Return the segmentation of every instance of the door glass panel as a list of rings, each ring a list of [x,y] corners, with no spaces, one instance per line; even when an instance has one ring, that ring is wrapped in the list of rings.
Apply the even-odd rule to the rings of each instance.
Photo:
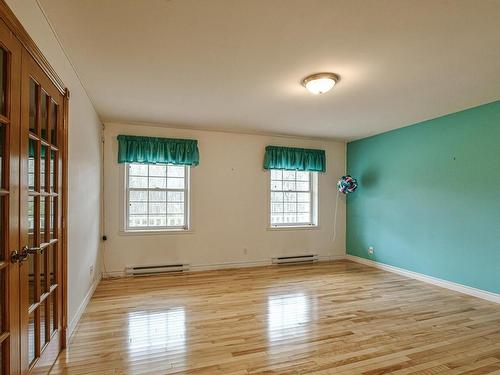
[[[5,125],[1,124],[0,127],[0,186],[5,188],[4,184],[3,177],[4,165],[3,167],[5,156],[4,158],[5,146]]]
[[[35,236],[35,197],[29,195],[28,200],[28,238],[29,246],[31,247],[35,246],[36,239]],[[35,301],[35,256],[29,256],[27,261],[28,261],[29,276],[28,277],[28,306],[32,305]]]
[[[29,246],[31,247],[35,246],[35,197],[33,196],[29,196],[28,199],[28,236]]]
[[[55,293],[51,293],[47,298],[47,306],[49,310],[48,315],[47,313],[47,318],[49,321],[49,336],[53,334],[51,333],[54,332],[54,307],[52,304],[52,297],[54,294]]]
[[[50,212],[50,225],[49,223],[50,231],[50,239],[52,239],[56,238],[55,235],[55,221],[54,221],[56,214],[55,197],[50,197],[50,208],[49,206]]]
[[[46,269],[45,258],[45,254],[40,254],[36,256],[39,258],[40,268],[39,266],[40,274],[40,279],[39,277],[40,283],[40,294],[43,294],[47,292],[45,273]]]
[[[38,145],[36,141],[32,139],[29,139],[29,145],[28,166],[28,184],[29,190],[34,191],[35,189],[35,179],[36,173],[35,169],[36,165],[35,160],[36,160],[37,150]]]
[[[56,152],[53,150],[51,150],[50,163],[50,192],[54,192],[55,190],[55,178],[56,158]]]
[[[49,298],[50,312],[50,334],[55,331],[57,326],[56,323],[56,291],[54,291],[50,294]]]
[[[32,363],[35,358],[35,313],[33,312],[29,315],[28,328],[28,359],[30,364]]]
[[[7,94],[6,89],[7,91],[6,85],[7,79],[7,53],[4,49],[0,48],[0,113],[5,116],[7,115],[6,106],[6,98]]]
[[[31,78],[30,80],[30,93],[29,114],[29,131],[33,133],[37,133],[36,129],[37,103],[37,96],[38,94],[37,85]]]
[[[57,146],[57,126],[58,108],[57,104],[53,101],[51,101],[51,112],[50,123],[51,143],[52,145]]]
[[[45,214],[46,204],[45,206],[46,201],[46,197],[41,197],[40,202],[40,221],[39,219],[40,227],[40,242],[42,243],[47,242],[45,237],[46,229],[45,224],[46,226]]]
[[[41,152],[40,169],[40,190],[45,192],[46,188],[46,160],[48,156],[49,148],[46,146],[42,146]]]
[[[48,272],[50,285],[55,285],[55,275],[54,271],[56,268],[55,261],[56,263],[56,258],[55,253],[57,246],[57,244],[49,246],[49,247],[47,251],[48,261]]]
[[[29,270],[28,283],[28,305],[30,306],[35,303],[35,257],[31,256],[29,256],[27,261],[28,263]]]
[[[47,94],[43,91],[42,90],[41,111],[41,133],[42,139],[47,140],[48,138],[48,104],[50,99]]]
[[[44,301],[40,306],[38,310],[40,311],[40,334],[39,341],[42,349],[46,342],[46,306],[47,300],[44,300]]]

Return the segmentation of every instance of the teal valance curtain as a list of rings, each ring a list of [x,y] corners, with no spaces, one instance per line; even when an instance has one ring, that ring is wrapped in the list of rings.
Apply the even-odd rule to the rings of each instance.
[[[297,170],[301,171],[324,172],[326,171],[326,156],[324,150],[298,148],[271,146],[267,146],[265,151],[264,166],[265,169]]]
[[[199,164],[199,153],[197,140],[164,138],[136,136],[122,135],[118,135],[118,163],[137,162],[135,163],[154,164],[159,163],[195,166]]]

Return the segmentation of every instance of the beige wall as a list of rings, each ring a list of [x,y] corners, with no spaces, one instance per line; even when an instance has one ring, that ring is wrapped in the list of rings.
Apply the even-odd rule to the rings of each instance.
[[[240,265],[269,264],[271,256],[308,252],[320,254],[323,258],[344,256],[345,250],[345,197],[339,196],[336,239],[333,243],[333,220],[336,195],[336,182],[345,172],[345,143],[337,142],[268,136],[167,128],[168,127],[109,123],[105,125],[105,223],[108,239],[105,243],[105,269],[112,275],[121,275],[126,265],[143,265],[164,262],[188,262],[195,268],[217,268],[234,264]],[[125,234],[121,232],[124,194],[123,167],[117,163],[117,134],[186,138],[198,139],[200,151],[200,165],[191,170],[191,180],[192,232],[179,234]],[[319,176],[319,229],[268,230],[268,203],[269,173],[262,169],[265,146],[270,144],[325,149],[327,154],[327,172]]]
[[[231,265],[267,264],[271,256],[306,252],[319,253],[323,258],[341,256],[345,253],[345,202],[343,196],[339,197],[336,240],[333,241],[333,216],[336,195],[335,182],[345,171],[345,143],[305,139],[186,130],[139,125],[107,124],[105,154],[105,187],[106,233],[109,239],[105,244],[106,269],[112,273],[121,273],[126,265],[181,261],[191,263],[195,268],[220,267]],[[69,237],[69,283],[68,320],[72,329],[80,314],[93,283],[100,275],[98,271],[90,275],[90,266],[99,271],[100,227],[100,186],[101,180],[100,121],[84,89],[35,0],[6,0],[11,8],[71,91],[70,109],[69,156],[69,215],[68,219]],[[192,232],[184,234],[138,235],[125,235],[120,233],[123,183],[116,157],[117,150],[116,137],[118,133],[129,134],[197,138],[200,144],[201,164],[192,170]],[[268,230],[268,173],[262,169],[264,147],[269,144],[304,147],[323,148],[327,151],[328,171],[319,178],[320,201],[319,214],[319,229],[303,230]]]
[[[100,138],[101,124],[92,104],[71,65],[57,41],[55,36],[38,5],[36,0],[7,0],[8,4],[33,39],[69,89],[71,93],[69,119],[69,182],[68,253],[68,320],[71,332],[82,310],[83,303],[95,279],[99,277],[100,264],[99,260],[100,236],[100,171],[102,161],[101,157]],[[90,267],[94,267],[94,275],[90,275]]]

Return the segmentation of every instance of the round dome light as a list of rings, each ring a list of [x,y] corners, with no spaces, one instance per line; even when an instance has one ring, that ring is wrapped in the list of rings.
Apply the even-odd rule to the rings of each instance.
[[[308,76],[301,81],[302,85],[311,93],[316,95],[325,93],[331,90],[334,86],[340,79],[340,77],[333,73],[319,73]]]

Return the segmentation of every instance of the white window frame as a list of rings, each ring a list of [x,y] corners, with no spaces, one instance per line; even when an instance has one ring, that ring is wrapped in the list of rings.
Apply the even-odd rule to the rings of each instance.
[[[190,166],[184,165],[184,189],[152,188],[129,188],[129,164],[141,164],[139,163],[124,163],[124,183],[125,187],[124,202],[123,228],[123,232],[128,233],[139,233],[143,232],[148,233],[163,232],[161,233],[170,232],[187,232],[191,230],[190,223]],[[184,221],[185,225],[181,226],[154,226],[132,227],[129,225],[130,191],[180,191],[184,192]],[[163,164],[166,165],[173,165],[171,164]]]
[[[286,229],[314,229],[319,228],[319,217],[318,213],[319,201],[319,186],[318,179],[319,177],[317,172],[308,171],[309,175],[309,182],[310,186],[309,191],[311,196],[310,203],[311,221],[306,223],[272,223],[272,192],[292,192],[303,193],[306,191],[290,190],[272,190],[272,181],[271,170],[269,170],[268,201],[268,228],[273,230]]]

